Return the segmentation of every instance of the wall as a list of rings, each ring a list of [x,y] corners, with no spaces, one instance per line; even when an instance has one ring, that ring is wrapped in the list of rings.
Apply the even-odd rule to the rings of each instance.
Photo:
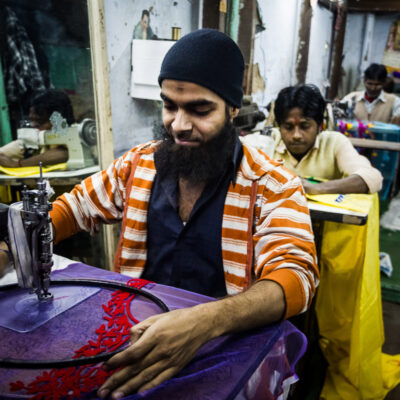
[[[254,64],[258,64],[261,77],[265,83],[265,91],[259,90],[253,94],[253,100],[257,102],[260,107],[267,106],[277,95],[280,90],[284,87],[295,83],[295,70],[294,70],[297,47],[297,42],[298,24],[301,2],[297,0],[287,0],[283,1],[259,1],[258,4],[265,30],[256,34],[254,46]]]
[[[254,63],[258,65],[261,77],[265,84],[265,90],[261,90],[262,85],[258,83],[253,89],[253,99],[263,108],[275,99],[280,89],[286,86],[296,84],[295,66],[298,43],[299,22],[302,0],[264,1],[258,0],[258,5],[262,18],[265,30],[256,35],[254,49]],[[365,68],[372,62],[381,63],[390,26],[392,22],[399,18],[399,14],[394,13],[377,15],[369,13],[352,13],[348,15],[346,26],[346,33],[343,51],[344,58],[342,66],[345,73],[339,91],[341,96],[355,89]],[[335,17],[334,13],[321,6],[314,0],[310,2],[313,10],[311,25],[306,82],[316,84],[324,95],[329,84],[331,43],[332,30]]]
[[[343,69],[345,73],[343,77],[343,86],[342,93],[348,93],[354,89],[358,85],[360,74],[360,64],[362,55],[364,39],[364,33],[367,15],[359,13],[353,13],[348,15],[346,23],[346,32],[343,52],[344,58],[342,64]]]
[[[318,86],[322,93],[325,94],[325,90],[329,82],[329,67],[331,44],[332,25],[334,16],[332,12],[316,4],[313,8],[313,14],[311,24],[310,41],[309,48],[308,65],[306,77],[306,83],[312,83]]]
[[[265,90],[253,93],[253,99],[261,106],[265,106],[275,99],[279,91],[286,86],[297,84],[295,71],[298,42],[299,23],[302,0],[286,0],[284,1],[259,1],[258,3],[266,30],[256,34],[254,58],[254,63],[258,63],[261,76],[266,84]],[[312,2],[313,11],[311,23],[308,64],[306,82],[316,84],[323,92],[327,81],[332,22],[333,18],[332,13],[314,2]]]
[[[344,47],[344,53],[343,68],[345,72],[343,80],[343,93],[347,93],[356,89],[357,87],[362,88],[363,72],[371,62],[381,63],[386,44],[387,38],[391,24],[399,18],[399,14],[394,13],[383,15],[353,13],[348,16],[346,27],[346,33]]]
[[[390,29],[392,23],[400,18],[400,13],[395,14],[393,13],[388,15],[375,15],[375,23],[373,37],[373,42],[371,54],[371,62],[382,62],[382,60],[388,36]]]
[[[180,26],[182,35],[198,28],[199,14],[199,0],[151,0],[144,2],[140,0],[108,0],[104,2],[105,10],[108,58],[110,73],[110,84],[113,132],[114,138],[114,149],[116,157],[138,144],[153,139],[155,126],[161,122],[161,102],[155,101],[134,99],[130,97],[131,53],[131,41],[134,28],[141,18],[142,9],[152,9],[150,16],[150,25],[154,33],[160,38],[171,38],[171,26]]]

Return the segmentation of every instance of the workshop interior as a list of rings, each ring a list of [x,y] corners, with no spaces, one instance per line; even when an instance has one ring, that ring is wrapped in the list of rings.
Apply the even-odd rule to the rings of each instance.
[[[0,399],[96,399],[100,398],[153,399],[272,399],[307,400],[400,399],[400,100],[400,1],[391,0],[143,0],[0,0]],[[101,366],[130,349],[130,329],[150,317],[192,307],[201,307],[218,297],[151,280],[117,261],[132,258],[156,237],[160,242],[167,222],[158,229],[146,221],[141,203],[150,202],[149,215],[159,213],[157,200],[145,198],[146,187],[136,198],[130,193],[153,172],[130,155],[134,147],[150,142],[166,141],[163,126],[170,98],[160,96],[162,62],[182,37],[207,27],[225,34],[240,48],[244,63],[241,105],[231,122],[239,144],[257,161],[274,159],[273,165],[295,174],[278,154],[285,145],[295,168],[301,168],[306,152],[296,157],[282,136],[291,113],[280,115],[278,97],[284,88],[306,86],[318,91],[324,103],[323,120],[318,126],[313,115],[301,123],[296,116],[290,124],[316,124],[316,135],[307,152],[322,149],[322,132],[335,132],[380,176],[379,190],[352,191],[309,192],[307,188],[343,177],[323,178],[319,169],[301,176],[302,191],[310,217],[319,272],[314,296],[300,315],[217,337],[198,348],[192,360],[173,376],[142,393],[126,393],[121,397],[103,397],[99,393],[115,371]],[[254,272],[258,238],[273,228],[265,227],[252,236],[259,222],[265,194],[252,185],[246,193],[246,204],[254,200],[254,208],[220,227],[219,275],[225,287],[223,261],[243,237],[224,242],[224,232],[243,228],[254,244],[247,242],[241,254],[251,275],[246,290],[258,279]],[[57,241],[51,215],[72,213],[81,216],[64,228],[75,235]],[[159,232],[135,249],[141,232]],[[136,207],[141,225],[133,225],[129,207]],[[217,218],[225,218],[226,209],[237,207],[223,202]],[[369,77],[366,71],[374,64],[381,75]],[[227,101],[219,92],[201,82],[197,84]],[[237,273],[241,261],[233,260],[230,275]],[[379,88],[375,97],[367,87],[370,81]],[[315,163],[329,162],[334,156],[321,156]],[[213,255],[215,245],[198,246]],[[359,113],[363,103],[368,104],[364,115]],[[114,189],[111,206],[107,191]],[[125,249],[127,235],[133,248]],[[207,230],[216,225],[207,220]],[[164,187],[155,179],[154,187]],[[104,178],[104,186],[94,186]],[[289,233],[296,237],[297,228]]]

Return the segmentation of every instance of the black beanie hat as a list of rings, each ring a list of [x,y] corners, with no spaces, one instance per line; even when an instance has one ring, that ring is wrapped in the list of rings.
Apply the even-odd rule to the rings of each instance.
[[[240,108],[242,103],[243,91],[242,86],[244,70],[244,60],[241,51],[235,42],[227,35],[217,30],[211,29],[200,29],[184,36],[173,45],[167,53],[163,61],[158,81],[161,86],[163,80],[168,79],[184,81],[196,83],[209,89],[217,94],[221,97],[230,105]]]

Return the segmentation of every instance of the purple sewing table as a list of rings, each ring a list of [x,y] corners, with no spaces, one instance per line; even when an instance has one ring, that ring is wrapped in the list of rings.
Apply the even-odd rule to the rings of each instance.
[[[268,327],[235,335],[225,336],[214,340],[203,346],[191,363],[176,376],[155,388],[143,393],[129,396],[125,399],[145,399],[150,400],[171,399],[272,399],[283,398],[284,391],[295,380],[294,367],[306,349],[306,338],[288,321]],[[102,289],[89,297],[31,332],[20,333],[0,326],[0,358],[40,360],[71,358],[84,354],[91,355],[116,349],[128,336],[127,325],[136,319],[140,321],[153,314],[160,312],[158,306],[139,296],[127,303],[128,293]],[[105,379],[105,372],[97,365],[47,370],[24,370],[0,368],[0,399],[96,399],[96,389]],[[182,290],[148,282],[143,288],[161,299],[171,309],[187,307],[214,299]],[[52,279],[86,278],[128,282],[130,277],[80,264],[72,264],[65,269],[52,272]],[[13,314],[14,309],[2,309],[0,296],[0,312]]]

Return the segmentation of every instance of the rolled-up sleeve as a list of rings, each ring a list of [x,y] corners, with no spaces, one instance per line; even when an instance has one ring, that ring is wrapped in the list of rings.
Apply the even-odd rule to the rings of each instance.
[[[255,275],[260,280],[272,280],[279,284],[284,292],[286,306],[285,318],[291,317],[307,310],[310,306],[319,278],[316,250],[309,212],[305,195],[299,178],[294,176],[281,185],[277,185],[278,180],[265,191],[259,219],[254,235],[255,253]],[[274,177],[278,176],[277,170]]]
[[[338,167],[345,177],[355,174],[360,176],[364,180],[368,187],[370,193],[374,193],[380,190],[382,186],[383,177],[379,170],[373,167],[367,158],[359,154],[353,146],[349,139],[343,135],[336,147],[336,151],[335,155],[337,161]]]

